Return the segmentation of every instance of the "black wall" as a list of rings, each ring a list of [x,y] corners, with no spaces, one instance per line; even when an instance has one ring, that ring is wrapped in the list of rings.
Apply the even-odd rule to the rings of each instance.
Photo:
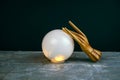
[[[70,30],[71,28],[68,24],[68,20],[72,20],[87,36],[92,46],[103,51],[120,51],[120,5],[120,1],[118,0],[37,0],[11,0],[5,1],[7,0],[1,0],[0,3],[0,50],[41,50],[41,45],[42,39],[46,33],[54,29],[61,29],[63,25],[64,26],[68,27]],[[81,50],[77,44],[76,43],[75,50]]]

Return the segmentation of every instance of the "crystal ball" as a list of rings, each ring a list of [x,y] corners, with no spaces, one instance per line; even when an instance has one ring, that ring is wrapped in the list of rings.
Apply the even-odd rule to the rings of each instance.
[[[45,56],[50,60],[52,61],[50,62],[59,63],[64,62],[66,60],[72,55],[74,48],[74,42],[72,38],[66,33],[60,29],[56,29],[54,30],[53,30],[47,33],[43,39],[42,44],[42,50]]]

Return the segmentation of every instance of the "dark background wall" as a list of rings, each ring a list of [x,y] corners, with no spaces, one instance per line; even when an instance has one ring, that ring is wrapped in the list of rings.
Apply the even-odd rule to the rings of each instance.
[[[71,29],[71,28],[68,24],[68,20],[72,20],[87,36],[92,46],[103,51],[120,51],[120,4],[119,0],[37,0],[1,0],[0,3],[0,50],[41,50],[41,45],[42,39],[46,33],[54,29],[62,28],[62,26],[66,26]],[[81,50],[77,44],[76,43],[75,50]]]

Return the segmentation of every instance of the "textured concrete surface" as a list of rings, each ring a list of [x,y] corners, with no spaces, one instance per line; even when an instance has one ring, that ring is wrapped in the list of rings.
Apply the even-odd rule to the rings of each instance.
[[[76,52],[64,63],[58,64],[54,64],[50,62],[44,56],[41,52],[33,51],[35,52],[29,51],[0,51],[0,80],[120,80],[119,77],[120,79],[120,52],[103,52],[102,58],[99,62],[95,63],[90,61],[88,57],[82,52]]]

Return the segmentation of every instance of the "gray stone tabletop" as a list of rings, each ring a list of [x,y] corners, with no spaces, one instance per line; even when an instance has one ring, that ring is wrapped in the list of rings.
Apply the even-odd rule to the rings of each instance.
[[[120,80],[120,52],[103,52],[101,60],[95,63],[90,60],[89,59],[83,52],[74,52],[72,56],[66,61],[64,63],[56,64],[52,63],[44,57],[43,53],[38,51],[0,51],[0,80]]]

